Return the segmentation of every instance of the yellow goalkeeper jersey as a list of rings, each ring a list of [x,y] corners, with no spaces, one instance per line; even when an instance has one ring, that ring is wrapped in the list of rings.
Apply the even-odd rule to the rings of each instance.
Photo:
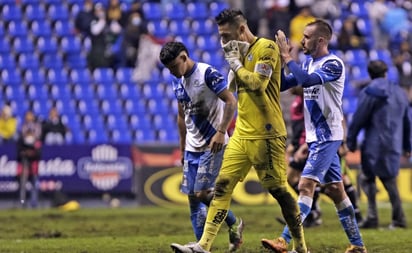
[[[254,42],[250,45],[248,52],[243,60],[244,68],[239,69],[236,73],[236,79],[238,98],[238,112],[235,131],[233,135],[243,139],[264,139],[282,136],[286,136],[286,128],[282,113],[280,102],[280,82],[281,60],[278,47],[274,41],[264,38],[256,38]]]

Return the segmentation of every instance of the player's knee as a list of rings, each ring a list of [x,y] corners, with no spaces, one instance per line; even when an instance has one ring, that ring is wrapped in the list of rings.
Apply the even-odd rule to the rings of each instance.
[[[271,188],[268,190],[271,195],[277,200],[279,201],[284,198],[284,196],[288,193],[286,187],[280,187],[276,188]]]
[[[216,181],[215,188],[215,194],[214,194],[216,198],[222,197],[228,194],[229,192],[230,179],[226,178],[220,178]]]
[[[344,192],[340,190],[342,189],[336,184],[330,184],[325,187],[325,189],[324,193],[328,196],[333,200],[335,200],[337,198],[341,198],[341,196],[343,193]]]

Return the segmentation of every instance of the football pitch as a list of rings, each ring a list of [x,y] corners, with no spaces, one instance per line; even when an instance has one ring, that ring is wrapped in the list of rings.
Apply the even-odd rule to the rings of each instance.
[[[194,240],[188,216],[189,212],[187,206],[171,207],[157,207],[93,208],[86,208],[71,212],[66,212],[55,209],[26,210],[14,209],[8,209],[0,210],[0,252],[25,253],[49,252],[80,253],[111,253],[146,252],[151,253],[172,252],[169,246],[171,242],[186,243]],[[244,243],[239,251],[244,253],[267,252],[260,245],[260,238],[270,238],[280,234],[282,226],[274,220],[280,213],[279,205],[257,206],[247,206],[233,205],[232,210],[238,215],[242,217],[246,225],[244,232]],[[412,249],[411,229],[405,229],[387,230],[391,215],[389,203],[379,203],[380,224],[381,228],[370,230],[361,230],[365,242],[368,248],[369,253],[411,253]],[[348,244],[346,237],[338,222],[333,204],[321,202],[323,224],[318,227],[305,229],[307,243],[312,253],[343,253]],[[227,252],[228,242],[227,228],[224,223],[211,252]],[[405,203],[404,207],[409,225],[412,220],[412,203]],[[366,205],[361,205],[364,214]]]

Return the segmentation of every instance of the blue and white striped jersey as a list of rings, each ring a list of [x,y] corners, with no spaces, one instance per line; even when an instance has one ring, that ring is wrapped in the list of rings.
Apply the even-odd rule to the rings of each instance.
[[[187,131],[186,138],[185,150],[195,152],[201,152],[207,149],[211,139],[217,131],[222,119],[224,110],[225,103],[217,95],[227,88],[227,82],[223,75],[211,66],[205,63],[196,63],[190,73],[179,79],[175,78],[173,82],[173,88],[176,98],[183,108],[185,116],[185,123]],[[227,133],[225,143],[228,141],[228,135]]]
[[[310,74],[315,73],[321,78],[322,84],[312,86],[308,87],[304,87],[304,114],[306,134],[306,142],[311,142],[318,141],[318,142],[339,140],[343,140],[343,129],[342,122],[343,118],[342,101],[345,79],[345,68],[342,60],[332,53],[321,58],[315,60],[308,58],[302,66],[304,71]]]

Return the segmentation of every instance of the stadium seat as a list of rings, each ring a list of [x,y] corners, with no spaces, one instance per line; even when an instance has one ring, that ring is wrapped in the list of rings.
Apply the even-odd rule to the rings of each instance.
[[[71,69],[70,74],[70,81],[73,83],[84,85],[90,85],[92,82],[92,78],[89,70],[85,68],[81,69]]]
[[[224,9],[229,7],[227,2],[225,1],[214,1],[210,3],[209,8],[209,12],[210,16],[214,18],[215,17]]]
[[[32,34],[36,37],[49,37],[52,35],[52,31],[50,26],[47,21],[42,21],[38,20],[40,21],[33,21],[30,26],[30,30]]]
[[[191,30],[198,35],[202,35],[209,36],[213,34],[216,34],[217,30],[215,27],[215,24],[213,20],[211,19],[208,19],[204,20],[193,20],[191,24]]]
[[[68,21],[69,19],[69,13],[65,5],[64,5],[60,3],[59,4],[49,3],[49,5],[47,9],[47,13],[48,19],[50,19],[52,21],[59,21],[57,20],[64,21]]]
[[[366,64],[368,60],[368,55],[366,50],[360,49],[352,49],[354,50],[349,50],[345,52],[345,55],[344,60],[346,64],[353,65],[362,66]]]
[[[99,83],[114,83],[114,73],[113,69],[109,68],[98,68],[93,71],[93,78],[94,82]]]
[[[35,5],[29,4],[27,4],[24,9],[25,9],[24,13],[24,17],[29,21],[34,21],[45,20],[46,18],[46,13],[42,5],[34,4]]]
[[[31,69],[34,70],[38,70],[40,66],[39,61],[36,55],[34,54],[28,53],[30,54],[19,54],[18,59],[18,63],[19,67],[23,70]]]
[[[63,37],[60,43],[60,49],[62,53],[67,54],[80,54],[82,50],[82,48],[80,40],[78,37],[71,36],[69,37]]]
[[[209,16],[209,9],[206,3],[202,2],[191,2],[186,5],[186,9],[189,17],[193,19],[198,19],[203,20],[208,18]]]
[[[162,19],[163,20],[150,20],[147,25],[148,30],[153,36],[161,38],[166,37],[169,33],[168,23],[167,21]]]
[[[182,20],[184,21],[178,20],[171,20],[168,26],[169,30],[169,32],[176,36],[187,36],[192,33],[191,32],[190,22],[187,20]]]
[[[87,67],[87,61],[85,57],[83,55],[79,54],[69,54],[67,55],[66,55],[65,59],[68,67],[72,69],[86,69]]]
[[[130,83],[134,82],[132,80],[133,68],[118,68],[115,73],[115,79],[117,83],[122,83],[120,84],[126,83]]]
[[[16,21],[21,21],[23,16],[21,11],[19,7],[18,6],[14,4],[9,4],[11,5],[4,5],[1,10],[2,12],[2,20],[7,21],[5,22]]]
[[[46,76],[47,76],[47,81],[48,83],[57,84],[67,84],[69,83],[69,79],[67,73],[64,69],[48,69]]]
[[[109,135],[110,141],[113,143],[121,143],[125,144],[127,143],[131,143],[131,135],[129,131],[126,130],[128,129],[115,129],[111,131],[110,130]]]
[[[32,54],[34,51],[34,47],[32,41],[26,37],[20,37],[22,38],[17,37],[13,39],[12,43],[14,52],[17,54]]]
[[[66,37],[75,36],[74,29],[71,24],[70,22],[63,20],[58,20],[54,23],[53,28],[54,34],[55,34],[60,38]]]
[[[220,44],[220,40],[218,36],[216,35],[205,35],[201,36],[198,36],[196,40],[196,42],[197,48],[198,48],[204,51],[215,52],[219,50],[221,50]]]
[[[150,21],[153,20],[159,20],[163,18],[163,16],[162,7],[160,3],[152,2],[145,2],[142,4],[142,8],[144,15],[145,18]]]
[[[37,70],[31,69],[29,69],[24,72],[24,82],[28,84],[32,84],[36,86],[41,86],[45,84],[46,82],[46,80],[44,72],[40,69],[35,69]]]
[[[37,50],[39,54],[43,55],[44,54],[57,54],[58,52],[58,44],[56,38],[52,37],[38,37],[36,41],[36,50]]]
[[[3,38],[5,39],[0,39],[0,54],[3,55],[10,54],[11,50],[10,48],[10,44],[7,40],[7,39]]]
[[[175,20],[180,21],[186,18],[187,17],[186,8],[184,4],[182,3],[167,3],[164,7],[165,12],[165,16],[169,18],[171,20]]]
[[[14,86],[18,86],[22,84],[21,74],[19,70],[15,69],[6,70],[8,69],[6,69],[1,71],[1,82],[7,85]]]
[[[0,56],[0,69],[12,69],[16,68],[16,64],[14,59],[11,54],[7,53],[1,53]],[[1,48],[1,43],[0,46]]]
[[[25,23],[19,20],[15,20],[17,21],[11,21],[8,25],[7,27],[8,35],[12,37],[13,38],[17,37],[21,37],[26,38],[28,34],[28,32],[27,27]]]
[[[60,69],[64,67],[63,62],[59,54],[45,54],[41,56],[41,62],[42,66],[48,69]]]

